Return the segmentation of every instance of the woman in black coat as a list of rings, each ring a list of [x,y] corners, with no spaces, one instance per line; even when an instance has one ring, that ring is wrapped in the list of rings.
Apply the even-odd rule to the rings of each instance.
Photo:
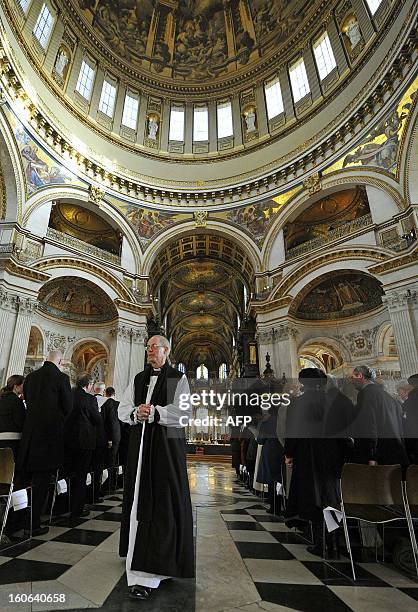
[[[21,437],[26,411],[22,397],[24,377],[20,375],[13,375],[8,378],[6,386],[1,389],[0,394],[0,448],[12,448],[16,462],[18,448]]]

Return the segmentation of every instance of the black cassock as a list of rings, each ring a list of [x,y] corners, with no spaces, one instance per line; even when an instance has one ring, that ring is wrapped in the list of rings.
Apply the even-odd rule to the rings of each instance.
[[[166,576],[185,578],[194,577],[194,554],[192,513],[186,463],[186,443],[183,428],[166,426],[159,423],[160,417],[157,406],[164,407],[173,403],[177,387],[183,374],[166,363],[161,369],[149,403],[156,407],[154,423],[146,423],[144,432],[137,515],[138,524],[131,566],[131,570]],[[130,522],[140,450],[143,424],[138,423],[131,426],[125,477],[119,553],[123,558],[128,555]],[[136,375],[133,386],[133,405],[137,407],[145,402],[153,368],[146,366],[145,370]],[[123,399],[119,408],[123,410]]]

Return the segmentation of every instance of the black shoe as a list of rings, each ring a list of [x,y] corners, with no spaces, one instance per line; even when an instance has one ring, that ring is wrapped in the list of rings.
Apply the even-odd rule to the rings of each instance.
[[[70,514],[70,518],[82,518],[86,517],[90,515],[90,511],[86,509],[79,513],[72,513]]]
[[[148,599],[150,595],[154,589],[153,589],[149,587],[138,585],[136,585],[131,587],[130,591],[129,596],[132,599],[140,600],[144,600]]]
[[[32,537],[36,537],[37,536],[46,534],[50,531],[48,526],[45,526],[43,527],[36,528],[32,530]],[[30,537],[30,530],[26,529],[24,531],[24,536],[26,537]]]

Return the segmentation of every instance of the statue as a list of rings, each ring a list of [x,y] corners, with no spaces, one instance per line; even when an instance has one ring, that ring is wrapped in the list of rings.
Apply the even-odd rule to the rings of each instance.
[[[245,119],[247,132],[250,133],[256,131],[255,123],[256,119],[255,109],[251,107],[247,113],[245,113]]]
[[[155,141],[157,140],[157,134],[159,126],[158,121],[154,116],[150,116],[148,119],[148,138]]]
[[[351,49],[354,49],[359,42],[361,41],[362,37],[358,21],[356,19],[353,15],[347,22],[346,27],[345,33],[349,39],[351,45]]]
[[[55,66],[55,70],[60,77],[65,78],[64,76],[64,72],[69,62],[69,59],[67,54],[65,50],[61,48],[58,52],[56,59]]]

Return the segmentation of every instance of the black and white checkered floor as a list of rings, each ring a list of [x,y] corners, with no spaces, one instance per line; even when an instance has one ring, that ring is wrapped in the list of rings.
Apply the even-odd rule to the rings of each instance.
[[[263,504],[243,487],[233,483],[234,475],[228,465],[196,463],[189,466],[189,475],[196,520],[196,580],[174,580],[164,583],[148,602],[134,602],[127,597],[124,561],[118,557],[119,527],[122,498],[122,491],[106,497],[102,504],[91,507],[91,514],[84,519],[57,518],[47,534],[0,553],[0,611],[39,612],[46,610],[82,610],[93,607],[104,612],[142,610],[149,612],[248,612],[296,610],[314,612],[318,610],[368,612],[393,612],[418,610],[418,582],[403,575],[390,566],[376,563],[358,563],[357,568],[359,581],[353,586],[348,559],[326,562],[306,552],[307,543],[299,533],[289,530],[278,518],[268,514]],[[45,595],[57,595],[55,601],[45,602]]]

